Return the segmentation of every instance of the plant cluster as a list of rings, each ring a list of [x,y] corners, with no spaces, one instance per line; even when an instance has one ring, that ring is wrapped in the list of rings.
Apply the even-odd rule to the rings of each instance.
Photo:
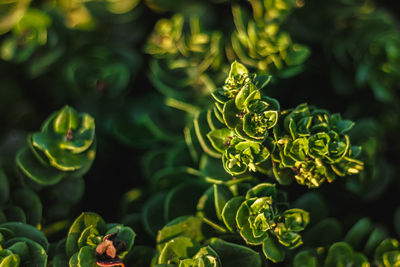
[[[400,266],[400,206],[397,200],[400,184],[397,178],[399,143],[400,28],[394,6],[369,0],[304,1],[300,0],[142,0],[37,0],[0,0],[0,168],[0,267],[97,267],[101,266],[138,267],[190,267],[283,266],[306,267],[329,266],[391,267]]]

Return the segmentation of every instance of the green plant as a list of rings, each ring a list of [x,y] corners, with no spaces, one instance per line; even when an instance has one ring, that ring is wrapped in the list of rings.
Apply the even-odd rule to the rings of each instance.
[[[42,185],[52,185],[58,183],[67,175],[77,176],[81,176],[88,171],[95,157],[95,150],[96,146],[95,137],[95,125],[93,117],[86,113],[79,113],[68,105],[62,109],[52,114],[44,123],[40,132],[32,133],[28,138],[28,145],[20,151],[17,157],[17,163],[21,171],[29,178]]]
[[[71,267],[78,266],[76,267],[94,266],[104,264],[103,266],[112,265],[119,265],[124,266],[122,262],[123,258],[131,251],[136,234],[131,228],[118,224],[106,224],[102,218],[95,213],[87,212],[81,214],[73,223],[69,229],[67,237],[58,244],[58,252],[53,261],[54,266],[64,266],[68,264]]]
[[[155,57],[151,62],[151,82],[160,92],[169,97],[184,100],[199,101],[203,97],[208,95],[215,87],[213,80],[210,78],[208,73],[220,69],[222,62],[222,35],[219,31],[207,32],[203,31],[198,17],[191,18],[189,22],[189,26],[190,31],[185,31],[185,17],[181,14],[176,14],[170,19],[161,19],[156,24],[153,33],[151,34],[145,47],[145,52]]]
[[[308,58],[310,53],[309,48],[303,45],[293,42],[289,34],[281,30],[279,24],[274,22],[271,17],[268,22],[262,21],[260,10],[254,10],[255,20],[249,19],[242,9],[235,5],[232,9],[236,30],[232,35],[231,40],[232,49],[237,59],[247,66],[258,69],[261,72],[275,73],[281,77],[289,77],[297,74],[302,71],[302,63]],[[280,18],[282,16],[271,14],[275,12],[267,7],[264,9],[272,13],[265,12],[266,19],[271,15]],[[250,1],[256,9],[261,4],[256,1]]]
[[[222,154],[223,165],[226,171],[232,175],[239,175],[249,171],[267,174],[273,174],[276,180],[283,184],[287,184],[294,180],[309,187],[317,187],[326,180],[330,182],[334,180],[336,175],[340,176],[359,173],[363,167],[363,163],[355,158],[360,154],[360,147],[350,146],[350,140],[346,133],[352,128],[353,124],[350,120],[343,120],[339,114],[330,114],[326,111],[310,107],[306,104],[302,104],[292,110],[280,111],[280,106],[278,101],[263,95],[261,90],[269,81],[269,75],[259,76],[250,73],[243,65],[236,62],[232,64],[230,73],[223,86],[212,93],[216,106],[213,110],[218,126],[209,124],[210,131],[206,133],[211,149],[202,140],[200,143],[205,151],[212,151],[211,156]],[[200,133],[199,139],[203,138]]]
[[[47,266],[47,255],[49,244],[44,234],[34,227],[23,223],[15,222],[9,222],[0,224],[0,265],[13,267],[22,266],[34,266],[43,267]]]
[[[285,256],[284,248],[294,249],[303,243],[300,233],[309,224],[309,214],[305,211],[301,209],[295,209],[279,210],[278,206],[283,204],[278,202],[275,185],[265,183],[259,184],[248,191],[245,197],[239,196],[233,198],[226,203],[222,211],[221,216],[227,228],[233,232],[238,231],[247,244],[252,245],[262,245],[263,252],[266,258],[274,262],[283,261]]]
[[[188,267],[287,266],[304,267],[331,266],[400,267],[400,207],[396,201],[400,185],[397,178],[399,141],[399,31],[397,6],[386,1],[364,0],[249,0],[245,1],[209,0],[95,0],[0,0],[0,209],[0,267],[75,267],[145,267]]]

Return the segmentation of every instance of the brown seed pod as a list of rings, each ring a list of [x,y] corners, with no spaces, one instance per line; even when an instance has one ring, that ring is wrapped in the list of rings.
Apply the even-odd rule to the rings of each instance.
[[[97,265],[102,266],[120,266],[125,267],[122,261],[117,255],[126,249],[126,245],[124,241],[116,239],[118,232],[116,232],[111,234],[104,236],[103,241],[96,247],[95,252],[95,256]]]

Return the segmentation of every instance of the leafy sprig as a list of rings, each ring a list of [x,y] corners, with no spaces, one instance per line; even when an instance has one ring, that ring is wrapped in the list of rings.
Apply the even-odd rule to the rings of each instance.
[[[336,175],[341,176],[359,173],[363,168],[363,163],[355,158],[360,154],[360,147],[351,146],[350,139],[346,133],[352,128],[353,124],[350,120],[343,120],[339,114],[334,114],[302,104],[292,110],[280,111],[280,106],[278,101],[264,95],[261,90],[269,81],[269,75],[259,76],[249,73],[246,67],[234,61],[228,77],[222,87],[215,90],[212,94],[215,100],[215,107],[212,111],[218,123],[216,127],[210,124],[213,120],[208,120],[210,130],[207,134],[208,140],[217,154],[220,152],[225,170],[232,175],[238,175],[248,172],[261,172],[267,174],[273,173],[276,180],[283,184],[288,184],[294,179],[300,184],[310,187],[317,187],[326,180],[330,182],[334,180]],[[201,132],[198,137],[202,138]]]
[[[87,172],[94,160],[96,152],[95,131],[95,123],[93,117],[86,113],[79,114],[76,110],[66,105],[63,109],[52,114],[44,123],[40,132],[32,133],[28,138],[28,145],[19,152],[16,159],[19,168],[27,177],[42,185],[52,185],[60,182],[62,178],[68,175],[81,176]]]

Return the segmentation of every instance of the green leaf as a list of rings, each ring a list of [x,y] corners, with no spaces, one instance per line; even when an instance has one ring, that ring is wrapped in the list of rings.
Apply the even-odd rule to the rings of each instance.
[[[106,229],[106,225],[104,221],[98,214],[91,212],[84,212],[76,219],[69,229],[67,238],[66,243],[66,253],[68,257],[70,257],[79,250],[78,244],[78,240],[84,230],[89,227],[93,227],[97,229],[100,234],[104,233]]]
[[[372,255],[374,251],[378,246],[386,237],[386,234],[387,236],[386,230],[381,227],[378,227],[374,229],[369,236],[367,242],[366,240],[363,252],[367,255]]]
[[[69,267],[80,267],[79,264],[78,257],[79,251],[75,253],[70,257],[69,262]]]
[[[94,159],[95,155],[95,148],[96,146],[94,142],[93,142],[88,150],[82,153],[76,154],[71,151],[66,150],[60,148],[60,145],[57,146],[55,142],[53,143],[43,143],[41,144],[35,143],[35,140],[33,140],[33,144],[36,148],[40,145],[46,145],[41,148],[48,158],[50,162],[49,163],[54,167],[62,171],[75,171],[91,165]]]
[[[309,144],[307,139],[305,138],[298,138],[294,140],[293,143],[288,144],[287,148],[291,147],[290,148],[290,151],[286,152],[285,150],[285,153],[288,153],[291,158],[296,161],[305,161],[309,153]]]
[[[249,190],[246,195],[246,199],[257,197],[257,198],[270,196],[272,199],[276,199],[277,195],[277,192],[275,184],[269,183],[261,183],[254,187]]]
[[[282,262],[285,258],[285,252],[283,248],[274,238],[269,235],[264,241],[262,244],[262,249],[265,256],[268,259],[275,263],[280,262]]]
[[[12,237],[15,238],[27,238],[39,244],[46,251],[48,251],[49,245],[49,243],[43,233],[34,227],[33,226],[18,222],[8,222],[0,225],[0,233],[1,231],[2,233],[1,228],[11,230],[13,234]]]
[[[328,214],[327,207],[323,198],[319,193],[315,192],[309,192],[305,194],[304,194],[294,202],[293,202],[291,206],[295,208],[300,208],[309,212],[310,216],[310,223],[312,224],[320,221],[327,217]]]
[[[374,255],[375,261],[382,263],[384,262],[384,255],[389,252],[394,251],[399,251],[400,247],[399,242],[395,239],[384,239],[386,240],[382,241],[376,249]],[[386,265],[389,266],[391,265]]]
[[[95,246],[96,245],[99,243],[97,242],[102,240],[100,238],[101,235],[94,225],[90,225],[83,230],[77,241],[78,249],[80,249],[85,246],[90,245]],[[97,238],[98,241],[93,242]]]
[[[240,121],[240,118],[238,117],[238,113],[239,115],[241,111],[236,107],[234,99],[232,99],[225,103],[223,109],[223,118],[225,123],[228,128],[233,129],[235,128]]]
[[[16,160],[17,164],[23,173],[36,182],[43,185],[52,185],[58,183],[66,174],[60,171],[53,168],[47,168],[43,166],[40,162],[36,160],[29,148],[25,147],[17,154]]]
[[[383,262],[385,267],[400,266],[400,251],[392,251],[388,252],[387,251],[384,255],[383,253]]]
[[[25,257],[29,256],[29,248],[27,244],[28,243],[18,241],[16,242],[11,242],[11,245],[8,241],[7,243],[8,247],[7,249],[11,251],[16,254],[17,254],[21,257]],[[43,249],[42,247],[41,249]]]
[[[234,136],[234,131],[230,129],[226,128],[222,128],[224,129],[217,129],[213,130],[207,134],[207,136],[215,150],[220,151],[218,152],[224,153],[224,152],[230,144],[230,142]]]
[[[213,186],[210,186],[203,194],[198,200],[197,207],[197,215],[203,218],[207,218],[209,220],[214,221],[218,221],[218,218],[216,213],[215,204],[215,197],[214,190]]]
[[[249,113],[244,116],[243,122],[243,131],[249,136],[256,139],[264,139],[268,134],[268,130],[277,124],[278,118],[278,112],[275,110],[269,110],[262,113]]]
[[[328,253],[324,266],[327,267],[348,266],[352,266],[354,258],[354,255],[353,250],[347,243],[343,242],[337,242],[332,245],[329,249]]]
[[[57,115],[54,119],[53,125],[54,129],[54,132],[60,134],[66,134],[69,129],[74,131],[78,128],[79,122],[79,118],[78,114],[75,109],[72,108],[68,106],[65,106],[59,111]]]
[[[211,247],[215,250],[219,257],[223,266],[243,266],[262,267],[262,261],[260,255],[256,252],[248,247],[228,242],[218,238],[211,238],[208,242]]]
[[[339,134],[343,134],[349,131],[353,128],[354,124],[355,123],[349,120],[340,120],[336,122],[336,126]]]
[[[170,221],[178,217],[190,214],[195,214],[196,210],[196,204],[198,200],[207,187],[208,185],[194,181],[191,182],[187,182],[177,186],[168,192],[167,196],[164,203],[164,217],[166,222]]]
[[[293,266],[296,267],[317,267],[318,265],[318,261],[316,255],[311,251],[302,251],[298,253],[297,253],[293,261]]]
[[[235,100],[235,104],[238,110],[243,110],[246,108],[246,104],[245,104],[248,97],[255,92],[259,90],[258,89],[253,83],[249,82],[242,87],[236,96],[234,100]],[[260,93],[256,93],[260,99]]]
[[[241,196],[237,196],[230,199],[225,205],[222,211],[222,219],[227,228],[232,232],[236,232],[237,228],[236,217],[237,212],[242,203],[244,202],[245,198]]]
[[[273,166],[273,171],[275,179],[282,185],[287,185],[291,183],[294,180],[292,171],[288,168],[279,168],[275,163]]]
[[[200,248],[200,244],[191,238],[179,236],[167,242],[164,246],[160,253],[158,260],[158,264],[179,263],[180,259],[189,258],[193,257]]]
[[[7,256],[1,260],[0,265],[0,267],[19,267],[20,265],[20,259],[18,255],[14,254]]]
[[[202,111],[197,114],[196,117],[193,121],[194,126],[196,135],[202,149],[209,155],[216,158],[220,158],[221,156],[219,152],[215,150],[209,139],[205,136],[211,131],[211,129],[207,122],[207,116],[206,111]]]
[[[201,218],[192,216],[183,216],[173,220],[166,225],[158,232],[157,239],[157,247],[160,252],[167,242],[173,239],[178,236],[187,237],[196,241],[200,242],[205,239],[203,232],[203,221]]]
[[[229,189],[229,188],[223,185],[219,185],[215,184],[213,185],[214,193],[215,207],[217,216],[219,220],[222,220],[222,212],[225,206],[225,205],[233,196],[232,192]]]
[[[15,221],[19,222],[26,223],[26,216],[23,210],[19,207],[11,204],[12,205],[8,205],[5,209],[4,207],[3,211],[4,212],[6,219],[7,217],[6,221]]]
[[[248,75],[247,74],[249,73],[246,67],[242,64],[236,61],[234,61],[231,65],[231,66],[228,78],[234,78],[238,76]]]
[[[293,66],[302,64],[309,56],[310,54],[310,50],[307,46],[299,44],[294,44],[287,49],[287,54],[285,58],[285,61],[288,66]]]
[[[266,238],[268,239],[268,234],[269,233],[265,232],[259,237],[255,237],[252,229],[249,223],[246,223],[240,226],[240,234],[246,243],[250,245],[261,245]],[[246,217],[244,217],[240,212],[240,208],[237,214],[237,217],[248,220],[248,216]]]
[[[314,247],[321,246],[326,246],[335,242],[342,239],[342,228],[340,223],[336,219],[330,218],[326,218],[307,230],[304,234],[304,243]]]
[[[164,204],[166,197],[166,193],[160,192],[150,198],[144,205],[142,213],[142,219],[144,227],[148,234],[154,237],[157,235],[157,231],[161,229],[165,225],[164,216]]]
[[[87,246],[84,247],[80,249],[77,257],[78,259],[78,266],[81,267],[98,267],[97,262],[96,264],[96,259],[94,256],[95,252],[95,248]]]
[[[24,210],[26,217],[27,223],[31,224],[32,225],[39,225],[41,221],[42,215],[42,204],[38,196],[31,190],[27,188],[18,188],[13,191],[13,202]]]
[[[66,175],[60,182],[53,186],[44,189],[42,194],[46,195],[46,199],[50,199],[54,201],[54,205],[48,206],[46,212],[48,217],[54,217],[59,218],[68,216],[70,211],[70,207],[78,203],[82,199],[85,189],[85,183],[84,178],[80,176]]]
[[[253,81],[257,88],[259,89],[263,89],[271,80],[272,76],[267,74],[263,75],[257,75],[254,79]]]
[[[22,263],[28,265],[32,264],[32,266],[44,267],[47,266],[47,254],[45,249],[39,244],[27,238],[21,237],[9,240],[6,244],[10,250],[19,255]]]
[[[373,226],[371,220],[368,218],[362,218],[355,224],[353,226],[347,233],[344,239],[344,241],[350,245],[355,249],[360,249],[362,245],[363,246],[365,241],[372,231],[373,230]]]
[[[282,213],[282,217],[283,217],[285,222],[285,226],[289,229],[294,232],[299,232],[304,230],[305,228],[309,223],[310,218],[308,212],[304,210],[295,208],[290,209],[286,210]]]
[[[62,267],[69,266],[69,263],[67,258],[66,255],[59,254],[55,256],[54,257],[52,261],[53,261],[53,266],[56,267]]]

